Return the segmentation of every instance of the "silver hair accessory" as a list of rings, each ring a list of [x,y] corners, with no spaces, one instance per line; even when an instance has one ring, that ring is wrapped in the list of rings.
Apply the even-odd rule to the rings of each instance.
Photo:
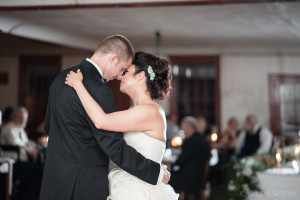
[[[147,69],[148,72],[150,77],[150,79],[152,82],[155,77],[155,74],[151,66],[149,65]]]

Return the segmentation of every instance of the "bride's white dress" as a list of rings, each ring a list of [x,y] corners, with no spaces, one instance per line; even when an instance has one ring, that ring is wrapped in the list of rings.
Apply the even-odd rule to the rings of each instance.
[[[110,165],[111,170],[108,176],[109,180],[109,186],[110,194],[107,200],[178,200],[179,195],[175,193],[172,187],[168,185],[161,183],[156,184],[158,185],[152,185],[145,182],[126,172],[111,162]],[[124,138],[128,144],[134,148],[144,156],[158,163],[161,163],[165,149],[165,143],[161,141],[151,137],[147,135],[142,132],[134,132],[130,133],[124,133]]]

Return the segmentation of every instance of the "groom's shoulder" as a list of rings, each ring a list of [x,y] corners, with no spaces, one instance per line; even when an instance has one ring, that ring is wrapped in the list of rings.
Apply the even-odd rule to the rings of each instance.
[[[65,69],[58,73],[59,74],[55,77],[50,86],[50,91],[52,87],[53,88],[61,88],[63,82],[64,84],[65,80],[65,79],[67,75],[70,71],[72,71],[76,72],[78,68],[79,69],[80,69],[80,65],[75,65],[77,66],[70,67]]]
[[[76,72],[79,68],[81,71],[86,67],[84,67],[87,63],[86,59],[85,61],[84,59],[80,64],[70,67],[65,68],[64,70],[60,72],[58,76],[63,76],[67,75],[70,71]]]

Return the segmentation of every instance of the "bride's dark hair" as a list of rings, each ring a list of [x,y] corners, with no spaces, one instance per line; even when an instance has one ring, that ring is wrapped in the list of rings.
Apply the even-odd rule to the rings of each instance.
[[[152,99],[155,100],[163,100],[168,95],[171,88],[171,84],[172,74],[171,74],[169,65],[168,61],[159,58],[153,55],[147,53],[141,52],[136,52],[134,58],[133,63],[135,66],[135,74],[137,74],[143,71],[145,72],[147,78],[146,82],[147,88],[150,93]],[[150,68],[152,68],[153,72],[152,71],[152,78],[148,70]],[[153,79],[153,73],[156,75]]]

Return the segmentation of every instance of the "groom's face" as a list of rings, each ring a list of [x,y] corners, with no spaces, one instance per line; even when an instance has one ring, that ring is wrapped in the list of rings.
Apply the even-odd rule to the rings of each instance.
[[[108,80],[106,81],[108,81],[121,77],[122,74],[124,70],[127,70],[130,66],[132,62],[132,59],[127,60],[129,61],[120,61],[116,63],[112,64],[112,66],[108,67],[108,70],[105,78]]]

